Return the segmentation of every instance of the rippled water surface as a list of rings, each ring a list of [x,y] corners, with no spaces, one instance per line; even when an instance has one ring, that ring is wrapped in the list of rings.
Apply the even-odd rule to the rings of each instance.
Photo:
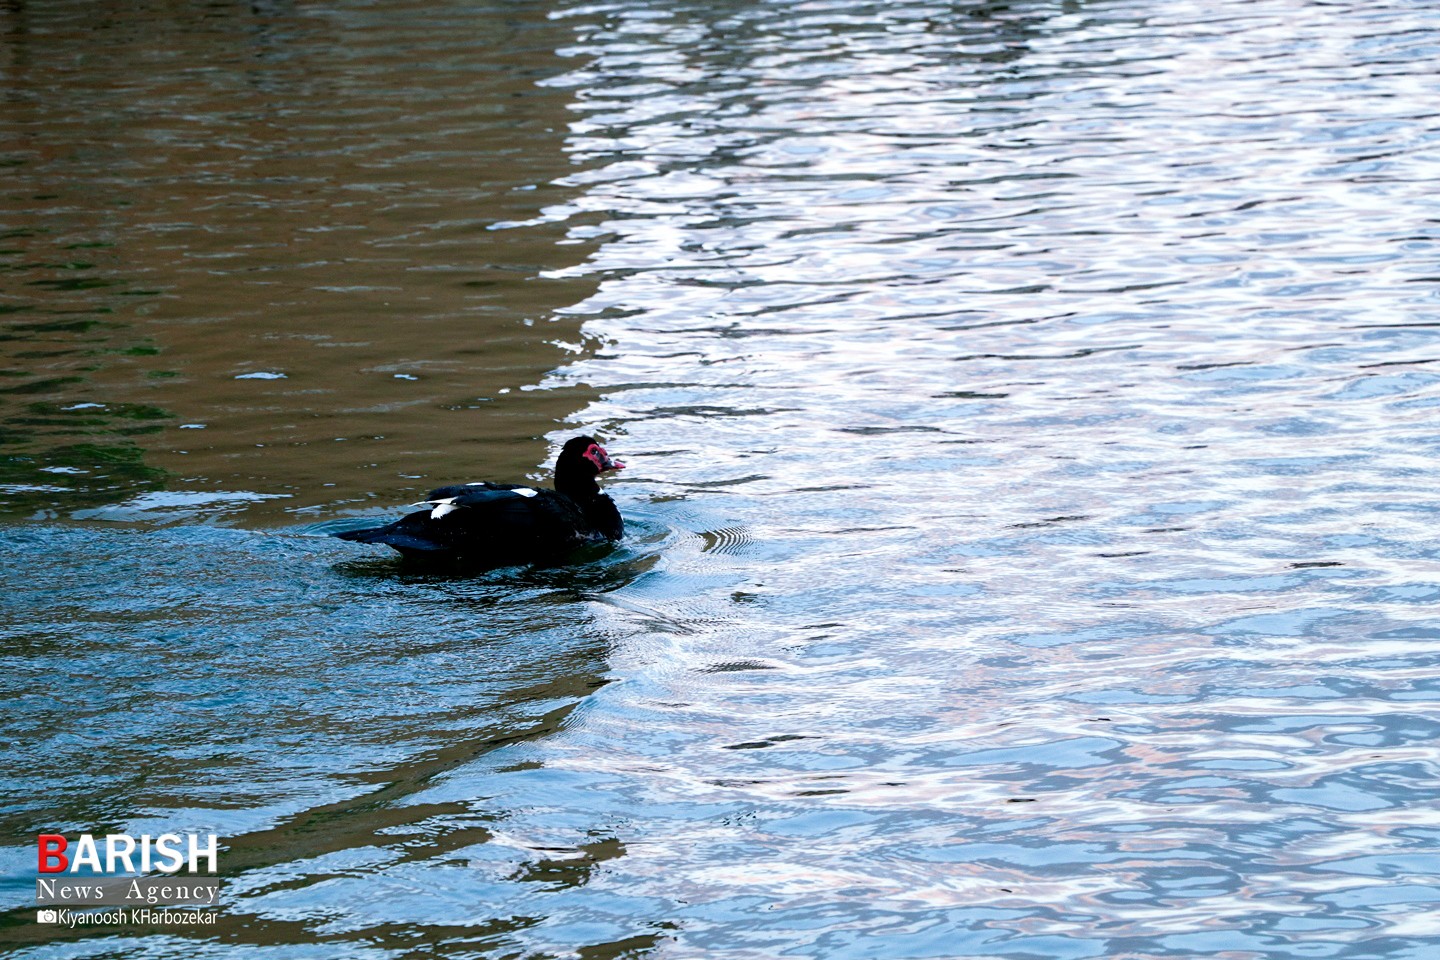
[[[0,10],[3,474],[3,939],[28,957],[1290,958],[1428,958],[1440,942],[1437,492],[1440,11],[1430,2],[614,2],[591,4],[11,4]],[[608,486],[630,523],[622,545],[566,568],[439,576],[323,535],[385,515],[444,480],[543,478],[558,443],[579,430],[597,431],[632,468]],[[32,923],[35,833],[159,830],[219,831],[228,899],[214,928],[69,930]]]

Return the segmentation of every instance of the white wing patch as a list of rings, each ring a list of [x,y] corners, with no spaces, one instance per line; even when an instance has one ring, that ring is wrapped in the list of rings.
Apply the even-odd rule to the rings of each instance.
[[[420,501],[410,505],[417,507],[434,506],[429,515],[432,520],[437,520],[461,508],[455,502],[460,496],[454,496],[441,499]],[[507,492],[530,498],[538,495],[538,491],[530,488],[516,488]],[[470,483],[466,486],[482,486],[484,483]]]
[[[428,506],[433,505],[434,509],[431,512],[430,519],[438,519],[459,508],[453,504],[457,497],[443,498],[445,499],[421,501],[411,506]]]

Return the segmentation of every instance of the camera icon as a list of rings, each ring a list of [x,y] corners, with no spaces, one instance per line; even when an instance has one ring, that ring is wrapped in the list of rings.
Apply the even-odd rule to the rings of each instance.
[[[39,910],[37,913],[37,923],[54,923],[58,922],[57,911],[53,910]]]

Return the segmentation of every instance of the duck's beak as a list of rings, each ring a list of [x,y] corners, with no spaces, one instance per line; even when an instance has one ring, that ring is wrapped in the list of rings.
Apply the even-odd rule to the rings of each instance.
[[[594,464],[599,475],[606,472],[622,470],[626,467],[624,463],[611,459],[605,449],[598,444],[593,444],[585,451],[584,456]]]

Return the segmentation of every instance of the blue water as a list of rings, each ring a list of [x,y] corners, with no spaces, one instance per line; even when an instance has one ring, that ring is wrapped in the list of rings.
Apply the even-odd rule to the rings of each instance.
[[[57,509],[3,526],[5,927],[22,956],[937,958],[1429,958],[1440,941],[1440,820],[1436,813],[1440,594],[1437,268],[1440,10],[1427,3],[1379,2],[654,3],[620,1],[552,10],[562,68],[534,81],[569,98],[563,150],[573,166],[528,217],[492,220],[484,235],[556,230],[584,255],[534,274],[587,289],[549,317],[579,331],[552,367],[516,392],[570,408],[544,426],[551,447],[580,430],[599,432],[630,468],[607,486],[631,524],[626,542],[567,568],[439,577],[322,535],[403,505],[396,481],[349,480],[348,497],[288,487],[257,460],[249,493],[295,497],[291,514],[155,514],[141,493],[78,517]],[[217,830],[230,885],[218,929],[61,932],[29,923],[34,832]],[[170,479],[175,504],[206,504],[198,481]],[[422,67],[397,50],[396,82]]]

